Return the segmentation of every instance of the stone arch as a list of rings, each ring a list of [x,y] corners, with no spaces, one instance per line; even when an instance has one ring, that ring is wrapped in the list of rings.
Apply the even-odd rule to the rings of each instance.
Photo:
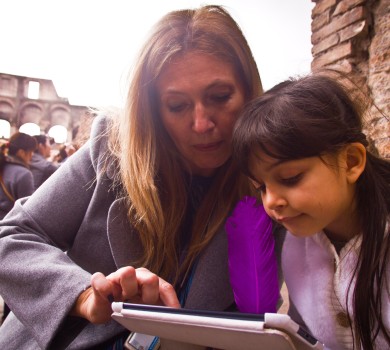
[[[14,113],[15,115],[15,109],[13,105],[13,104],[5,100],[0,100],[0,119],[7,120],[9,123],[13,118]]]
[[[36,124],[39,125],[44,115],[43,111],[40,105],[35,103],[27,103],[21,108],[19,121],[20,125],[31,122]]]
[[[35,135],[39,135],[41,132],[40,127],[38,124],[30,122],[29,122],[22,124],[19,129],[19,131],[27,134],[32,136]]]
[[[0,116],[0,139],[9,139],[11,135],[11,125],[9,121],[1,118]]]
[[[70,110],[66,106],[60,105],[55,105],[51,107],[50,116],[50,122],[51,126],[59,125],[64,126],[68,130],[71,126],[71,114]]]
[[[63,143],[67,142],[68,138],[68,131],[64,126],[57,124],[50,128],[48,132],[49,136],[53,138],[56,143]]]

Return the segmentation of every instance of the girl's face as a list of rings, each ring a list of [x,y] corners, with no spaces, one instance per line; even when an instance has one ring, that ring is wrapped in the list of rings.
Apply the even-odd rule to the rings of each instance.
[[[235,73],[232,65],[212,56],[195,52],[189,52],[182,56],[175,57],[162,72],[157,82],[157,88],[159,100],[159,110],[163,125],[181,154],[189,164],[193,173],[197,175],[208,176],[212,175],[216,169],[223,165],[231,155],[231,146],[232,130],[245,101],[243,88]]]
[[[269,216],[280,223],[295,236],[306,237],[324,230],[330,239],[341,241],[347,241],[356,234],[357,222],[354,197],[355,189],[355,184],[351,184],[348,180],[347,171],[343,161],[343,155],[334,156],[314,157],[288,161],[282,161],[270,157],[261,152],[251,156],[250,163],[250,171],[257,180],[252,182],[261,194],[264,207]]]

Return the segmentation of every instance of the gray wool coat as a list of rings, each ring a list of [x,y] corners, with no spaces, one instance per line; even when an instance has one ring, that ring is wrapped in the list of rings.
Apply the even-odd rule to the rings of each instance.
[[[83,349],[90,348],[118,334],[124,330],[115,320],[102,325],[93,325],[82,319],[68,315],[80,293],[89,286],[91,275],[98,270],[106,275],[137,260],[142,250],[137,234],[128,223],[122,199],[118,199],[112,188],[115,169],[112,163],[103,169],[104,160],[107,150],[107,140],[105,134],[107,121],[102,116],[95,120],[90,141],[73,155],[30,197],[17,201],[13,209],[0,224],[0,294],[13,312],[8,317],[0,329],[0,349]],[[200,258],[187,299],[185,307],[214,310],[224,310],[234,302],[228,274],[227,239],[225,231],[221,230],[213,239]]]

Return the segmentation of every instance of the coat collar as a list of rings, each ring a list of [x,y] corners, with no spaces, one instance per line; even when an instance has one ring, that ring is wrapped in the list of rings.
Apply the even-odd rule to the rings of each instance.
[[[234,298],[230,282],[228,264],[228,245],[226,231],[222,228],[214,237],[201,255],[193,277],[193,281],[188,296],[185,306],[187,308],[194,308],[220,311],[225,310],[234,303]]]
[[[123,198],[114,201],[109,210],[107,228],[108,236],[111,252],[117,267],[118,268],[125,266],[131,265],[135,266],[137,261],[140,259],[142,252],[142,247],[141,242],[137,233],[129,223],[127,217],[125,199]]]

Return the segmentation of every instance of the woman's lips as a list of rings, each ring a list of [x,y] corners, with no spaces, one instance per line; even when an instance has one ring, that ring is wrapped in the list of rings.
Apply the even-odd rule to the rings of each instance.
[[[204,152],[208,152],[213,151],[218,149],[223,142],[224,141],[221,141],[217,142],[201,144],[197,144],[193,146],[196,150]]]

